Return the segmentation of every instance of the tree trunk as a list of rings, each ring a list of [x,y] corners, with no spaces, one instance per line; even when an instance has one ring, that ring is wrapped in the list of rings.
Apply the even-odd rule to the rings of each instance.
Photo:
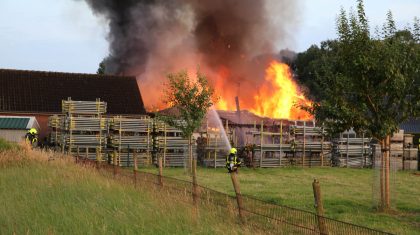
[[[194,206],[197,206],[198,204],[199,192],[197,180],[197,173],[196,166],[197,168],[197,163],[196,159],[193,159],[193,172],[192,176],[193,188],[192,194],[193,192],[193,200]]]
[[[384,184],[384,176],[385,162],[384,158],[385,154],[385,140],[382,140],[380,141],[381,145],[381,158],[380,165],[380,210],[383,210],[384,208],[385,195]]]
[[[192,146],[192,136],[189,136],[188,139],[188,155],[189,165],[190,173],[193,174],[193,168],[192,170],[193,165],[193,161]]]
[[[382,211],[386,211],[390,209],[390,136],[388,135],[382,140],[381,141],[381,157],[380,178],[380,198],[381,196],[380,209]]]
[[[385,168],[385,209],[388,210],[390,209],[390,138],[389,134],[386,138],[386,142],[385,163],[386,163]]]
[[[193,199],[195,206],[197,202],[198,193],[197,174],[197,169],[196,171],[197,163],[197,159],[195,159],[193,158],[192,145],[192,135],[188,137],[189,149],[188,148],[190,163],[191,161],[191,171],[193,187]]]

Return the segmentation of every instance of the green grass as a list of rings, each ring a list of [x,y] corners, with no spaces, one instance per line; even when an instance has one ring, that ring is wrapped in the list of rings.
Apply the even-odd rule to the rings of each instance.
[[[230,220],[213,211],[214,208],[201,208],[199,220],[193,218],[191,205],[174,200],[149,189],[135,189],[132,185],[104,177],[91,168],[84,168],[64,160],[57,160],[47,161],[51,154],[44,154],[27,150],[28,151],[0,152],[0,234],[245,234],[249,235],[250,231],[239,226],[234,220]]]
[[[11,143],[7,141],[2,138],[0,138],[0,151],[4,151],[14,149],[12,148],[17,148],[17,145],[13,143]]]
[[[420,234],[420,177],[412,172],[397,172],[392,175],[392,191],[394,210],[388,214],[378,212],[374,209],[373,188],[373,182],[377,181],[377,171],[368,169],[320,168],[304,168],[250,169],[242,168],[239,176],[242,194],[249,195],[271,202],[315,212],[312,186],[313,178],[320,180],[326,216],[336,219],[398,234]],[[225,169],[207,169],[199,168],[198,173],[199,184],[219,191],[234,194],[230,178]],[[177,168],[164,169],[164,175],[186,180],[191,179],[184,169]],[[151,172],[157,172],[157,169],[142,169]]]
[[[191,205],[173,199],[148,188],[135,189],[130,185],[103,176],[90,168],[83,168],[65,160],[47,161],[53,153],[41,153],[23,148],[0,152],[0,234],[177,234],[247,234],[256,232],[238,225],[234,218],[218,213],[216,208],[201,208],[199,220],[193,218]],[[277,169],[241,169],[239,176],[242,193],[279,204],[290,206],[314,212],[311,181],[315,178],[320,179],[326,214],[329,217],[398,234],[420,234],[420,177],[409,172],[398,172],[393,175],[393,202],[395,210],[391,214],[378,213],[373,209],[372,188],[377,171],[365,169],[310,168],[281,168]],[[234,195],[230,179],[225,169],[207,169],[199,168],[198,173],[198,180],[201,185]],[[164,175],[187,180],[191,178],[183,168],[164,169]],[[148,168],[143,170],[156,173],[157,168]]]

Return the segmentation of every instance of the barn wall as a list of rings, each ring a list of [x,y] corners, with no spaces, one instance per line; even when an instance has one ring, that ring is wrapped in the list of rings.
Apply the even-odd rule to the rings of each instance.
[[[0,129],[0,138],[2,138],[8,141],[12,142],[16,142],[18,143],[24,140],[25,136],[27,131],[25,130],[14,130],[4,129]]]
[[[1,113],[2,115],[15,116],[34,116],[37,120],[38,123],[40,127],[39,134],[39,138],[38,138],[41,142],[46,136],[47,138],[50,132],[51,134],[52,129],[49,127],[48,126],[48,117],[53,115],[55,114],[43,113]]]

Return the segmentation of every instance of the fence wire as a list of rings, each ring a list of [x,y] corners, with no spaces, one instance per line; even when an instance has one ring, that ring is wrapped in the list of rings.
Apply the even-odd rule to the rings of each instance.
[[[92,160],[79,160],[76,162],[86,165],[95,165],[101,174],[107,177],[113,177],[124,182],[149,189],[159,190],[159,193],[187,203],[194,203],[194,197],[200,205],[212,205],[217,206],[220,213],[229,214],[233,216],[239,216],[239,209],[242,213],[241,221],[249,226],[259,228],[270,233],[281,234],[347,234],[352,235],[365,234],[380,235],[389,233],[333,219],[317,215],[316,213],[311,212],[286,206],[278,205],[245,195],[232,196],[209,188],[198,185],[195,186],[197,194],[194,195],[194,186],[192,182],[146,172],[129,170],[116,166],[104,164],[96,165]],[[237,197],[239,196],[242,200],[242,207],[238,209]]]

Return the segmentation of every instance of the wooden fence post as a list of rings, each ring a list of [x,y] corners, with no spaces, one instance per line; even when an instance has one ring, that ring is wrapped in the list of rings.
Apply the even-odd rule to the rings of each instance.
[[[75,159],[76,159],[76,163],[78,163],[80,159],[80,149],[78,145],[77,150],[77,155]]]
[[[263,121],[261,121],[260,136],[260,168],[262,168],[263,162],[263,139],[264,133],[263,134],[264,129],[263,131],[264,126],[263,125]]]
[[[306,121],[304,122],[303,131],[303,148],[302,163],[302,167],[305,167],[306,153]]]
[[[327,233],[328,235],[328,230],[326,224],[326,222],[324,216],[324,211],[322,197],[321,193],[320,184],[318,180],[314,179],[312,186],[313,186],[313,190],[315,202],[315,206],[317,215],[317,220],[320,234],[326,235]]]
[[[158,158],[159,171],[158,178],[158,182],[161,187],[163,187],[163,167],[162,156],[159,155]]]
[[[321,167],[325,166],[324,165],[324,128],[322,125],[321,138],[321,155],[320,153],[321,159]]]
[[[134,185],[136,188],[137,182],[137,176],[138,164],[137,153],[135,150],[133,153],[133,163],[134,161],[133,166],[134,164],[133,171],[133,175]]]
[[[197,180],[197,159],[194,158],[193,161],[192,169],[193,173],[192,175],[193,185],[192,183],[193,189],[192,194],[193,198],[193,202],[194,206],[198,206],[199,192]]]
[[[231,175],[231,179],[233,184],[236,196],[237,201],[238,211],[239,217],[242,222],[244,221],[244,217],[242,209],[243,207],[243,203],[242,196],[240,190],[240,186],[239,182],[237,178],[237,173],[235,172],[231,172],[230,175]]]
[[[118,172],[117,159],[117,153],[114,149],[113,154],[113,174],[115,178]]]

